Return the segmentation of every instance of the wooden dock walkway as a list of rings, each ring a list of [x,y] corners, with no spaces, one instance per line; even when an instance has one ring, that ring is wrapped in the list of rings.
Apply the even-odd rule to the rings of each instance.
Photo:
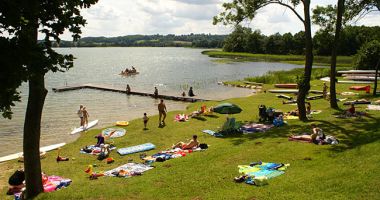
[[[53,88],[51,89],[55,92],[61,92],[74,90],[83,89],[95,89],[99,90],[115,92],[124,93],[126,94],[126,88],[119,88],[111,86],[92,84],[84,84],[82,85],[66,86]],[[149,97],[163,99],[176,101],[193,102],[209,101],[210,100],[196,98],[186,97],[175,96],[160,94],[156,97],[154,94],[150,93],[132,91],[127,95],[132,95],[147,96]]]

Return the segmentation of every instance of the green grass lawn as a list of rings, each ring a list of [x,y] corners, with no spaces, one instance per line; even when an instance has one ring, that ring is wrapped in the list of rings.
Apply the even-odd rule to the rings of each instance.
[[[315,115],[310,122],[302,122],[298,120],[288,120],[288,125],[265,132],[246,135],[238,135],[225,138],[216,138],[202,133],[202,129],[216,129],[224,123],[226,116],[217,114],[181,123],[173,121],[174,115],[181,112],[189,113],[200,107],[201,103],[191,104],[186,111],[174,111],[169,113],[166,127],[158,129],[157,116],[150,117],[149,130],[144,131],[142,120],[133,120],[127,128],[127,133],[124,137],[113,139],[116,147],[125,147],[150,142],[156,145],[157,149],[145,153],[149,155],[168,148],[177,141],[188,139],[194,134],[198,134],[200,142],[209,144],[209,149],[203,152],[191,153],[184,157],[154,164],[155,168],[138,177],[124,178],[102,177],[97,180],[90,180],[84,171],[89,164],[97,164],[96,171],[104,171],[126,163],[130,158],[139,163],[139,153],[120,157],[115,151],[110,154],[117,161],[108,165],[104,162],[96,160],[95,156],[80,154],[79,148],[97,142],[94,138],[102,129],[95,129],[82,134],[78,140],[63,147],[61,155],[70,157],[71,161],[55,163],[56,151],[49,152],[46,158],[41,161],[43,171],[50,175],[58,175],[74,180],[69,187],[52,193],[41,194],[37,199],[103,199],[202,199],[380,199],[380,111],[369,111],[370,116],[359,119],[337,119],[331,115],[340,111],[329,109],[329,103],[325,100],[313,100],[312,109],[324,110],[321,114]],[[276,162],[290,164],[284,175],[269,180],[269,185],[258,187],[234,182],[233,178],[238,175],[237,165],[248,164],[254,161]],[[253,96],[227,100],[240,106],[244,111],[233,116],[239,121],[258,121],[258,105],[262,104],[286,111],[293,110],[295,106],[282,104],[282,99],[276,99],[275,94],[261,93]],[[317,123],[327,134],[336,136],[340,141],[340,145],[316,145],[307,143],[291,142],[287,140],[288,135],[311,131],[310,123]],[[22,167],[21,163],[12,161],[0,164],[3,172],[0,177],[1,191],[1,199],[13,199],[5,196],[7,179],[17,167]],[[312,89],[322,90],[322,81],[312,81]],[[348,91],[349,84],[338,84],[337,92]],[[352,98],[372,98],[360,91],[361,95]],[[211,106],[220,103],[211,101],[204,104]],[[357,106],[357,110],[364,111],[366,106]],[[339,103],[342,109],[349,108]],[[265,85],[267,89],[272,85]]]

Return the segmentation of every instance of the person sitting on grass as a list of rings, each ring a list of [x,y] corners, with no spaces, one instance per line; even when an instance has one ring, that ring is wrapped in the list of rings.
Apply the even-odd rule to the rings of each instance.
[[[354,116],[355,116],[356,111],[355,106],[354,104],[351,104],[351,106],[347,111],[346,109],[345,115],[349,117]]]
[[[187,150],[191,149],[196,148],[199,146],[199,141],[197,139],[197,135],[193,135],[192,139],[190,139],[188,143],[182,142],[182,141],[172,146],[173,149],[178,148],[182,149],[183,150]]]

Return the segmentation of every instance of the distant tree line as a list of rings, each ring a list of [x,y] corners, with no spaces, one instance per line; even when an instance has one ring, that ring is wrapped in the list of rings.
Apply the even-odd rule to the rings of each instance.
[[[214,48],[222,48],[224,40],[226,35],[197,34],[181,35],[168,34],[168,35],[157,35],[133,35],[114,37],[85,37],[76,42],[66,41],[61,41],[59,45],[56,42],[55,47],[107,47],[111,46],[122,47],[187,47]]]
[[[295,34],[288,33],[282,34],[277,33],[269,36],[264,35],[258,30],[253,31],[249,28],[240,26],[236,26],[233,32],[225,38],[223,50],[229,52],[244,52],[266,54],[304,54],[304,47],[305,35],[303,31],[301,31]],[[375,40],[380,41],[380,27],[378,26],[373,27],[359,26],[348,26],[343,29],[338,50],[338,55],[355,55],[363,44]],[[313,42],[313,47],[315,55],[331,55],[331,48],[334,36],[332,33],[320,30],[314,35]]]

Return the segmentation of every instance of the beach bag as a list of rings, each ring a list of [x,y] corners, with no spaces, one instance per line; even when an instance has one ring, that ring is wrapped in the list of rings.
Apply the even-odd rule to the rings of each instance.
[[[102,152],[98,155],[97,159],[100,160],[102,160],[106,158],[107,157],[105,153],[106,152]]]
[[[202,149],[208,149],[208,145],[206,143],[202,143],[198,146]]]
[[[22,184],[25,179],[25,172],[22,170],[16,170],[13,175],[11,175],[8,181],[9,185],[13,186],[17,186]]]

